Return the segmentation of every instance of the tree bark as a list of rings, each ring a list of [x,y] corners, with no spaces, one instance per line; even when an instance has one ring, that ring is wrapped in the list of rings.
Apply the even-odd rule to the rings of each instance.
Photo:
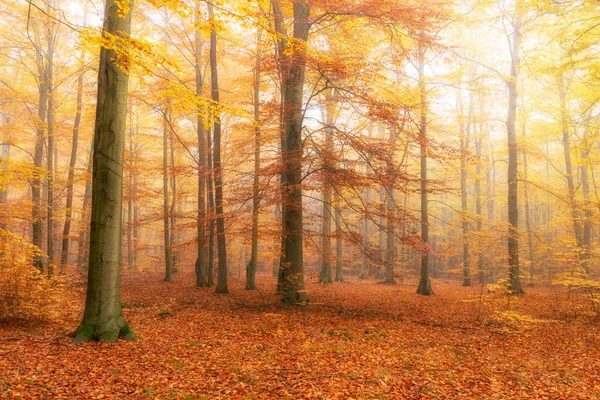
[[[332,175],[334,171],[334,166],[332,165],[333,153],[333,129],[334,119],[333,115],[334,111],[334,101],[332,93],[328,93],[325,97],[325,118],[326,122],[325,131],[325,140],[323,152],[323,163],[324,173],[323,192],[322,215],[322,230],[321,234],[322,242],[322,253],[321,270],[319,278],[319,283],[328,284],[333,282],[332,275],[331,261],[332,257],[331,250],[332,205]]]
[[[80,65],[81,71],[77,80],[77,93],[76,98],[77,104],[72,136],[72,144],[67,183],[66,205],[65,214],[65,221],[63,229],[61,257],[60,264],[60,270],[61,274],[65,272],[68,262],[70,238],[70,230],[72,219],[73,193],[74,179],[74,175],[77,158],[79,132],[83,103],[83,82],[85,70],[85,54],[82,49],[80,57]]]
[[[205,111],[202,106],[198,106],[197,117],[198,167],[198,173],[197,228],[197,259],[195,264],[196,280],[196,286],[200,287],[204,287],[208,286],[207,268],[207,253],[206,222],[206,183],[207,165],[206,144]],[[202,49],[200,23],[200,0],[195,0],[196,19],[195,40],[195,74],[196,96],[202,96],[203,77],[202,76]]]
[[[54,54],[55,34],[51,27],[53,25],[49,24],[46,28],[46,39],[47,43],[46,56],[46,61],[47,97],[48,104],[47,107],[47,151],[46,155],[47,167],[47,255],[47,275],[50,279],[54,274],[54,266],[55,262],[54,257],[54,193],[54,129],[54,65],[53,58]],[[47,2],[47,12],[50,12],[50,4]]]
[[[563,148],[564,152],[568,190],[569,203],[571,211],[571,217],[577,245],[577,251],[580,265],[585,272],[589,273],[588,262],[588,255],[584,250],[584,240],[581,214],[576,202],[575,195],[575,190],[574,174],[571,157],[570,140],[568,114],[566,96],[567,86],[563,75],[556,79],[559,90]]]
[[[344,282],[343,263],[343,239],[342,222],[341,201],[339,194],[336,192],[334,195],[334,202],[335,206],[334,217],[336,228],[336,267],[335,282]]]
[[[215,293],[228,293],[227,276],[226,244],[223,208],[223,190],[221,160],[221,129],[220,116],[217,111],[214,116],[213,132],[214,136],[214,154],[213,158],[214,168],[215,200],[216,223],[217,235],[218,269],[218,279]],[[210,44],[210,53],[211,89],[212,100],[217,104],[219,101],[219,90],[217,68],[217,36],[215,24],[211,25]],[[208,7],[209,17],[212,23],[214,16],[214,11],[211,3],[207,3]]]
[[[94,140],[92,140],[88,158],[86,173],[86,181],[83,202],[81,212],[81,224],[85,226],[90,224],[90,214],[88,210],[88,206],[91,200],[92,194],[92,172],[94,148]],[[89,238],[89,230],[84,228],[80,228],[78,244],[78,256],[77,267],[80,272],[87,269],[88,260]],[[134,186],[135,188],[135,181]]]
[[[463,104],[462,103],[462,88],[460,88],[458,97],[459,105],[460,144],[461,155],[460,178],[461,202],[462,213],[461,220],[463,235],[462,239],[463,251],[463,281],[462,285],[466,287],[471,286],[471,280],[470,251],[468,239],[469,233],[469,225],[467,221],[468,205],[467,188],[468,166],[468,154],[470,143],[470,138],[471,122],[473,106],[473,97],[471,93],[469,96],[469,109],[465,128]]]
[[[420,171],[421,185],[420,189],[421,211],[421,239],[425,247],[429,245],[428,199],[427,164],[427,115],[428,107],[424,68],[425,66],[425,52],[422,41],[419,41],[418,48],[418,82],[420,97],[420,123],[419,127],[420,155]],[[423,295],[433,295],[429,274],[429,249],[425,248],[421,253],[421,275],[417,293]]]
[[[114,62],[116,55],[114,51],[103,47],[100,52],[100,58],[98,80],[98,96],[94,136],[94,161],[92,187],[92,211],[90,233],[90,248],[86,302],[82,321],[74,336],[73,343],[79,343],[95,340],[114,342],[119,338],[130,340],[137,339],[123,318],[120,291],[122,224],[122,180],[127,104],[128,75],[119,67],[127,68],[127,61]],[[119,16],[119,7],[114,0],[106,0],[103,33],[129,38],[131,28],[131,8],[134,3],[130,0],[121,5],[129,7],[123,17]]]
[[[167,105],[164,112],[163,119],[163,221],[164,229],[163,233],[164,239],[165,269],[165,282],[172,282],[172,255],[170,227],[169,208],[169,181],[168,158],[168,140],[170,133],[170,112],[169,99],[167,99]]]
[[[309,19],[311,8],[311,4],[303,2],[294,2],[293,7],[294,19],[293,36],[295,40],[292,51],[290,67],[284,76],[284,119],[286,138],[286,145],[284,156],[285,181],[283,222],[285,234],[284,240],[285,278],[281,303],[291,305],[308,303],[308,297],[304,288],[303,241],[303,224],[302,191],[301,185],[303,148],[302,143],[302,129],[303,119],[302,110],[306,63],[306,50],[310,25]]]
[[[261,55],[260,44],[262,36],[262,29],[258,26],[256,41],[256,61],[254,74],[253,89],[254,122],[255,124],[254,131],[255,135],[254,146],[254,168],[253,191],[252,225],[251,242],[251,257],[250,261],[246,267],[246,290],[252,290],[256,289],[256,275],[258,260],[258,227],[260,202],[259,191],[261,140],[260,115],[260,93],[261,71]]]

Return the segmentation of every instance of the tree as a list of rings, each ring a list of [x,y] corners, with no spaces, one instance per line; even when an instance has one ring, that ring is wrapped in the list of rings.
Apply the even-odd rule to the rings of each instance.
[[[508,238],[508,253],[509,267],[508,276],[509,280],[508,285],[508,291],[514,294],[520,294],[524,292],[521,286],[519,267],[519,237],[518,226],[519,222],[518,203],[518,151],[516,133],[517,100],[518,100],[517,86],[519,70],[519,55],[521,39],[522,18],[518,13],[512,24],[513,31],[511,41],[511,60],[510,75],[507,80],[508,94],[507,130],[508,150],[508,204],[507,202],[509,227]]]
[[[218,109],[214,116],[213,130],[214,138],[213,164],[214,172],[216,225],[217,241],[218,263],[218,279],[215,293],[228,293],[227,278],[226,244],[224,218],[223,211],[223,188],[221,162],[221,120]],[[218,105],[219,100],[219,90],[217,66],[217,37],[216,26],[214,22],[214,11],[212,3],[207,3],[209,16],[211,22],[210,45],[210,51],[211,93],[212,100]]]
[[[85,310],[81,324],[74,333],[73,343],[81,343],[93,340],[101,340],[111,343],[120,338],[133,341],[136,337],[123,317],[120,292],[122,224],[122,179],[126,121],[128,80],[128,66],[127,54],[117,54],[115,48],[102,47],[100,54],[98,81],[98,94],[94,135],[94,155],[92,189],[92,203],[88,276]],[[134,1],[122,2],[118,3],[114,0],[106,0],[103,29],[103,37],[124,44],[128,38],[131,30],[131,9]],[[127,52],[125,47],[118,50]]]
[[[420,113],[419,134],[420,156],[420,175],[421,182],[420,186],[421,214],[421,240],[427,246],[429,243],[429,227],[428,204],[427,158],[427,124],[428,112],[427,91],[425,79],[425,49],[423,41],[419,39],[417,52],[418,82],[420,98]],[[427,295],[434,295],[429,277],[429,249],[427,248],[422,251],[421,258],[421,274],[417,292],[418,294]]]

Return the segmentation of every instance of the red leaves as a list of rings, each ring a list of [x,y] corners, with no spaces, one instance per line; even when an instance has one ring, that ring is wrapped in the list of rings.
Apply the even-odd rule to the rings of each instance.
[[[223,398],[243,399],[304,398],[465,398],[592,398],[598,389],[600,338],[593,327],[575,321],[519,324],[504,327],[502,320],[492,320],[494,309],[485,308],[490,323],[475,322],[472,289],[435,281],[437,297],[424,298],[414,294],[415,282],[392,286],[378,285],[375,281],[350,279],[350,283],[327,285],[308,284],[312,303],[306,308],[277,307],[278,296],[274,295],[274,278],[258,275],[259,292],[246,292],[238,282],[231,284],[232,295],[214,296],[211,289],[195,289],[192,276],[180,276],[180,282],[166,284],[156,275],[126,276],[123,289],[126,317],[143,342],[119,342],[115,346],[97,342],[75,347],[64,334],[77,325],[84,296],[82,287],[71,288],[75,304],[53,323],[24,328],[0,327],[0,397],[101,399],[106,398],[148,399]],[[539,319],[548,319],[553,296],[549,290],[535,287],[517,304],[518,312]],[[483,292],[488,308],[496,295]],[[503,308],[501,300],[492,307]]]

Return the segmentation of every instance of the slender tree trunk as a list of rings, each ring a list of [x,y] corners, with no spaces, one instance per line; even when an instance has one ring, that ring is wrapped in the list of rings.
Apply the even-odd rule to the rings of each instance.
[[[470,143],[471,120],[473,112],[473,94],[469,95],[469,110],[465,129],[465,125],[462,98],[462,93],[459,93],[458,99],[459,103],[460,137],[461,161],[460,174],[461,198],[461,203],[462,213],[461,220],[463,235],[462,241],[463,249],[463,286],[471,286],[471,280],[470,251],[468,239],[469,233],[469,225],[467,221],[468,206],[467,187],[468,165],[468,154]]]
[[[396,283],[394,275],[395,253],[396,253],[395,244],[395,210],[394,187],[392,186],[387,188],[387,199],[386,204],[387,212],[386,235],[385,271],[385,277],[384,284],[394,284]]]
[[[582,265],[589,269],[588,265],[591,249],[592,225],[591,221],[592,215],[591,210],[592,204],[590,200],[590,188],[588,168],[588,164],[590,163],[589,152],[589,140],[590,130],[589,125],[584,126],[583,143],[581,153],[581,181],[584,200],[583,238],[582,249],[581,248]],[[586,115],[586,120],[590,120],[592,118],[590,109]]]
[[[172,282],[172,250],[170,241],[171,237],[170,231],[169,204],[169,181],[168,158],[168,140],[170,133],[170,112],[169,99],[167,99],[167,105],[164,112],[163,119],[163,220],[164,230],[163,234],[164,238],[165,268],[165,276],[164,281],[168,282]]]
[[[564,77],[561,75],[557,80],[559,91],[561,116],[562,134],[566,171],[566,176],[568,187],[569,204],[571,209],[571,217],[577,245],[578,254],[580,265],[587,274],[589,271],[587,254],[583,251],[584,243],[581,214],[576,202],[575,195],[575,188],[574,173],[571,158],[569,126],[567,106],[566,95],[567,88]]]
[[[8,200],[8,184],[6,178],[8,167],[8,162],[10,155],[10,145],[6,144],[2,144],[0,147],[0,181],[3,181],[0,184],[0,208],[5,211]],[[8,229],[7,228],[6,218],[4,214],[0,219],[0,229],[4,230]],[[0,113],[6,125],[10,124],[10,117],[4,113]]]
[[[335,282],[344,282],[343,263],[343,242],[342,221],[341,204],[341,200],[339,195],[336,191],[334,197],[335,206],[334,217],[336,228],[336,267]]]
[[[209,232],[208,255],[207,280],[207,285],[210,287],[214,285],[214,265],[215,233],[215,210],[214,187],[214,175],[212,149],[212,141],[210,132],[207,132],[207,156],[209,176],[207,181],[209,209]]]
[[[214,135],[214,157],[213,161],[214,165],[215,203],[217,238],[218,264],[218,280],[215,293],[228,293],[227,276],[226,244],[223,208],[223,190],[221,160],[221,130],[220,115],[217,113],[214,117],[213,131]],[[217,69],[217,39],[216,28],[213,24],[211,28],[210,41],[210,66],[211,76],[212,100],[217,103],[219,102],[219,91]],[[214,11],[211,3],[207,3],[208,7],[209,17],[212,21],[214,18]]]
[[[420,96],[420,129],[419,133],[420,149],[421,197],[421,239],[425,246],[429,245],[428,199],[427,164],[427,115],[428,107],[424,68],[425,66],[425,52],[422,41],[419,41],[418,50],[418,72],[419,80],[418,80]],[[421,275],[417,293],[423,295],[434,295],[429,277],[429,249],[423,249],[421,255]]]
[[[36,140],[34,154],[34,168],[31,186],[32,198],[32,243],[40,250],[33,255],[33,266],[41,273],[43,273],[44,263],[42,254],[43,244],[43,233],[42,224],[43,220],[42,203],[42,166],[45,137],[49,86],[47,76],[47,71],[44,65],[44,59],[39,41],[36,36],[36,61],[38,73],[38,118],[36,132]]]
[[[476,177],[475,182],[475,205],[477,217],[477,233],[481,236],[483,232],[482,218],[483,220],[481,190],[482,172],[482,158],[483,138],[481,130],[475,131],[477,128],[477,124],[474,124],[475,146],[477,161],[475,173]],[[484,250],[481,244],[480,245],[477,257],[478,267],[478,277],[480,285],[485,283],[485,263],[483,254]]]
[[[258,260],[258,240],[259,236],[258,227],[260,202],[259,191],[261,140],[260,115],[260,93],[261,71],[261,53],[260,46],[262,35],[262,29],[258,26],[256,41],[256,61],[254,74],[253,91],[254,120],[255,124],[254,159],[253,201],[252,220],[251,257],[250,261],[246,267],[246,290],[252,290],[256,289],[256,275]]]
[[[534,276],[535,270],[535,258],[532,227],[530,207],[529,198],[529,191],[526,183],[523,189],[524,191],[525,211],[527,235],[528,242],[529,264],[529,285],[533,285]],[[523,151],[523,177],[525,182],[528,183],[528,160],[527,153]],[[525,140],[526,134],[526,122],[523,122],[522,132],[522,136]]]
[[[83,85],[85,57],[83,50],[80,57],[81,71],[78,77],[77,84],[77,93],[76,100],[77,102],[75,118],[73,128],[71,154],[69,166],[66,198],[65,221],[63,229],[61,257],[60,264],[60,271],[62,275],[65,272],[68,262],[70,238],[70,230],[72,219],[73,193],[74,179],[74,175],[77,157],[79,130],[83,105]]]
[[[74,344],[95,340],[114,342],[119,338],[130,340],[137,339],[123,318],[120,292],[122,224],[122,180],[127,104],[128,75],[113,61],[117,58],[114,51],[103,47],[100,52],[100,58],[98,80],[98,96],[94,140],[94,160],[92,190],[92,209],[90,243],[90,258],[85,309],[81,324],[74,334]],[[118,16],[120,7],[113,0],[106,0],[103,33],[129,38],[131,27],[131,10],[122,17]],[[122,5],[131,8],[134,4],[129,1]]]
[[[380,186],[379,191],[379,199],[382,209],[382,211],[379,220],[379,252],[378,256],[379,260],[379,265],[378,270],[376,274],[376,279],[382,279],[385,274],[385,255],[386,237],[385,232],[386,220],[384,211],[386,206],[386,190],[384,186]]]
[[[363,260],[361,265],[361,269],[359,275],[359,279],[364,279],[368,277],[369,273],[369,259],[370,229],[369,217],[370,217],[369,209],[371,200],[371,187],[367,185],[365,196],[365,217],[363,221],[363,245],[364,249]],[[368,178],[371,172],[371,161],[370,157],[367,157],[366,168],[366,174]],[[369,139],[372,135],[372,131],[369,128]]]
[[[207,167],[205,118],[205,110],[199,105],[197,113],[197,132],[198,154],[198,187],[197,214],[198,218],[197,227],[197,248],[198,256],[195,264],[196,280],[196,286],[200,287],[204,287],[208,286],[207,268],[207,253],[206,222],[206,181]],[[196,95],[202,96],[203,77],[202,76],[202,48],[200,24],[200,0],[195,0],[196,19],[195,40],[195,73]]]
[[[516,125],[517,103],[518,94],[517,91],[517,85],[519,69],[519,56],[521,36],[521,17],[517,16],[513,27],[510,76],[507,81],[508,91],[507,133],[508,145],[508,220],[509,224],[508,239],[508,257],[509,263],[508,280],[508,291],[513,294],[520,294],[524,292],[521,286],[520,277],[519,252],[519,233],[518,228],[519,224],[518,203],[518,148],[516,136]]]
[[[54,255],[54,192],[54,100],[54,67],[53,58],[54,54],[55,34],[52,30],[51,24],[47,24],[46,33],[47,46],[46,53],[46,76],[48,88],[47,123],[47,183],[47,255],[48,259],[47,270],[47,275],[50,279],[54,274],[54,266],[55,262]],[[47,11],[50,12],[50,4],[47,2]]]
[[[177,195],[177,184],[175,164],[175,154],[174,135],[173,128],[171,128],[169,137],[170,147],[170,180],[171,192],[170,215],[170,238],[172,271],[175,273],[178,269],[179,254],[176,245],[178,239],[177,228],[177,219],[176,206],[178,202]]]
[[[331,252],[331,237],[332,215],[332,175],[334,168],[332,164],[334,147],[333,143],[334,105],[333,93],[328,93],[325,97],[326,104],[325,107],[326,119],[324,153],[323,159],[325,179],[323,183],[322,224],[322,261],[319,282],[326,284],[332,283]]]

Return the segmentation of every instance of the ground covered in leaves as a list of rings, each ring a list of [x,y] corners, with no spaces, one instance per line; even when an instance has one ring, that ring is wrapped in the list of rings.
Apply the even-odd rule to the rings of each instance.
[[[241,282],[231,282],[229,295],[215,295],[212,288],[194,288],[192,275],[177,275],[175,284],[162,282],[158,274],[124,276],[123,302],[126,319],[143,341],[72,345],[67,334],[77,327],[84,303],[85,282],[76,280],[68,285],[70,300],[61,306],[61,317],[44,322],[0,325],[0,397],[87,399],[114,398],[141,399],[350,399],[435,399],[439,398],[512,399],[518,398],[579,399],[600,398],[600,327],[584,295],[566,293],[562,287],[528,287],[526,295],[510,299],[479,285],[467,289],[454,282],[433,281],[436,296],[424,297],[415,294],[416,281],[390,286],[350,277],[347,282],[328,285],[308,284],[309,307],[281,307],[274,292],[275,280],[265,275],[258,277],[260,291],[245,291]]]

